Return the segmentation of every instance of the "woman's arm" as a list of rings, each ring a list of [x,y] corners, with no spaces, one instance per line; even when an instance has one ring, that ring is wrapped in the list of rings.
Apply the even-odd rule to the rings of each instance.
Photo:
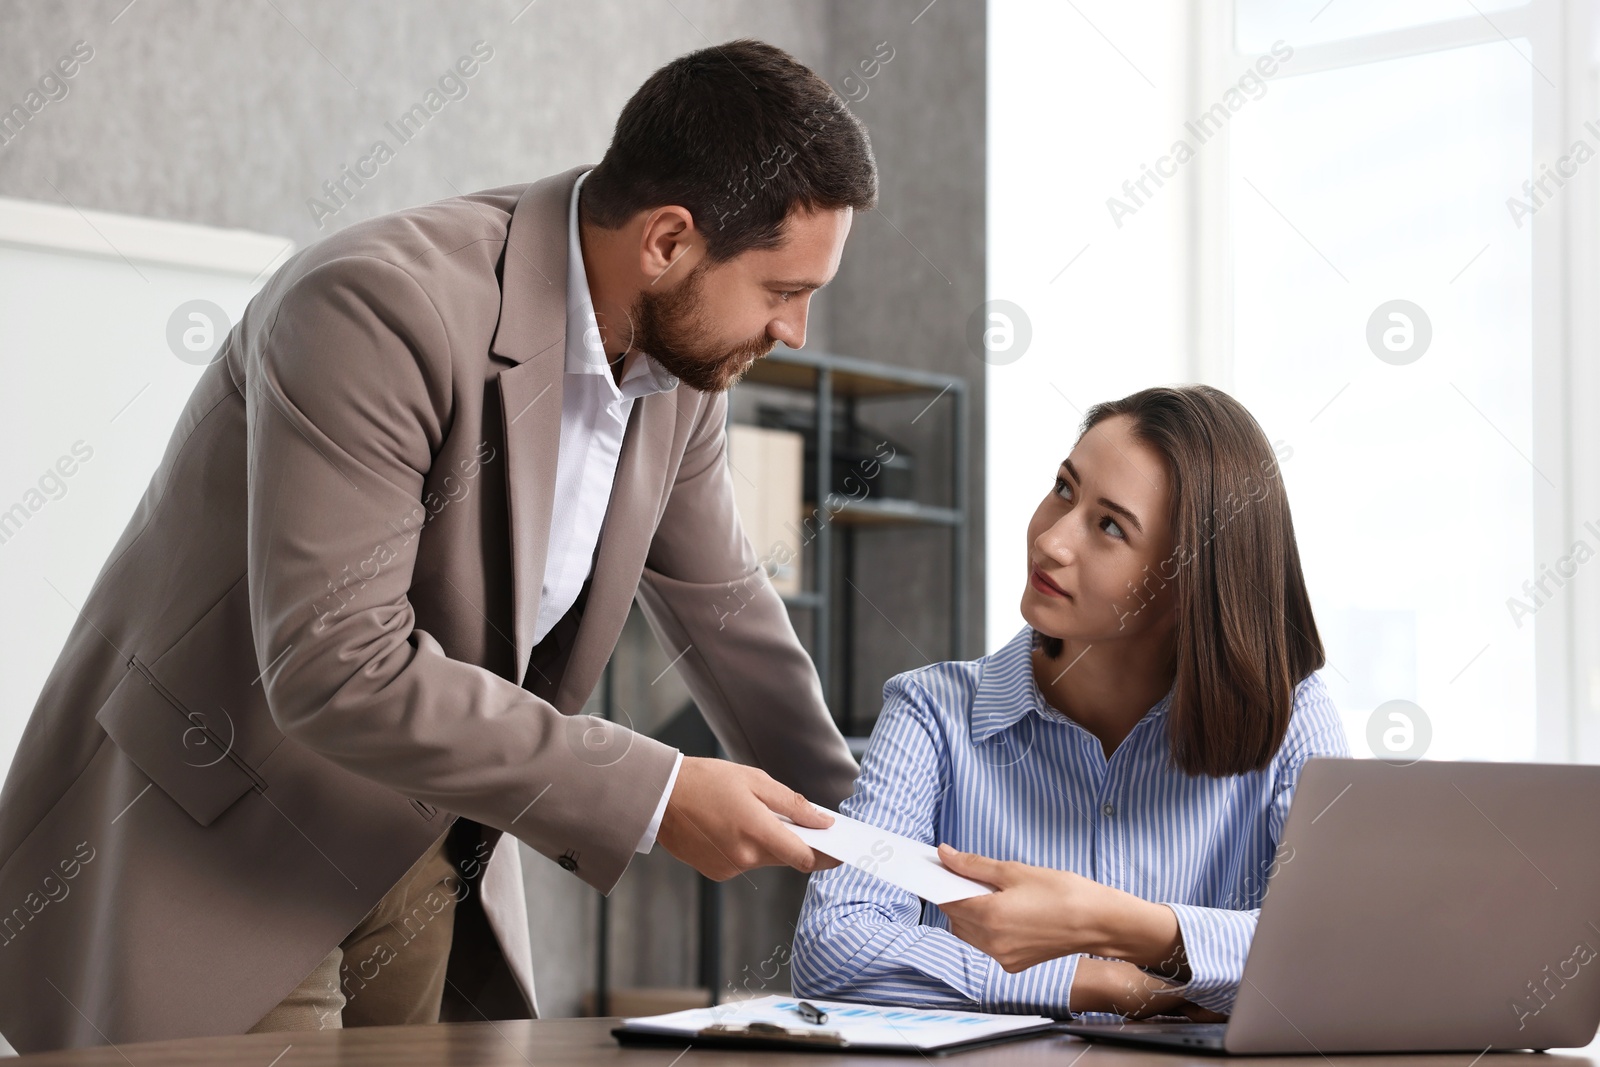
[[[796,995],[986,1010],[1067,1015],[1077,956],[1055,959],[1017,973],[1007,972],[992,958],[938,926],[922,924],[923,904],[917,897],[847,864],[812,876],[797,928],[791,975]],[[855,792],[839,809],[849,816],[923,842],[933,843],[950,762],[931,696],[904,674],[885,685],[885,703],[856,782]]]
[[[1000,887],[999,893],[943,905],[956,935],[994,956],[1007,969],[1023,968],[1065,953],[1090,953],[1132,963],[1152,976],[1151,998],[1173,995],[1217,1014],[1230,1012],[1260,911],[1172,902],[1150,902],[1070,872],[997,861],[941,847],[941,859],[956,872]],[[1271,844],[1278,846],[1300,770],[1311,757],[1349,755],[1343,727],[1320,679],[1313,674],[1296,689],[1296,713],[1274,771],[1273,794],[1266,815]],[[1094,993],[1097,1004],[1121,1002],[1123,972],[1111,985],[1111,1002]],[[1087,1008],[1091,987],[1105,994],[1106,983],[1086,980],[1082,999]],[[1096,1007],[1088,1010],[1124,1011],[1122,1007]]]
[[[954,935],[994,958],[1006,971],[1014,973],[1069,954],[1091,954],[1079,960],[1069,1002],[1073,1012],[1110,1012],[1137,1017],[1174,1013],[1207,1018],[1179,992],[1190,979],[1178,920],[1173,910],[1069,871],[998,860],[958,851],[943,843],[939,848],[943,863],[957,873],[995,886],[1000,892],[941,905]]]
[[[980,948],[1011,972],[1069,953],[1084,953],[1124,960],[1177,980],[1187,979],[1179,925],[1171,909],[1105,885],[1071,871],[1052,869],[962,852],[941,843],[940,858],[953,872],[996,887],[1000,892],[941,905],[956,936]]]

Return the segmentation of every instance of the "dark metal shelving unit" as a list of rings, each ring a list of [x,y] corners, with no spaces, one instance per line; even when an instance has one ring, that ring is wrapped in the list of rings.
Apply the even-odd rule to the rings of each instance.
[[[831,639],[835,614],[840,615],[845,630],[843,678],[851,678],[854,623],[851,597],[836,606],[830,593],[835,549],[840,549],[846,577],[853,573],[856,534],[885,526],[928,525],[950,528],[949,586],[951,593],[949,652],[954,658],[962,655],[966,645],[967,586],[970,533],[968,526],[969,384],[962,378],[828,353],[797,351],[781,346],[751,367],[744,380],[753,384],[811,394],[816,412],[816,461],[806,506],[819,510],[833,493],[834,425],[836,403],[846,426],[855,429],[863,403],[922,395],[931,397],[925,413],[947,393],[952,397],[950,507],[893,499],[848,500],[831,518],[819,524],[805,591],[781,598],[791,607],[811,613],[812,655],[825,693],[830,692],[834,669]],[[846,690],[846,706],[841,728],[858,751],[865,739],[854,737],[857,721]]]
[[[846,707],[840,726],[858,759],[867,739],[853,734],[857,722],[849,701],[848,680],[853,672],[854,598],[835,605],[831,592],[836,548],[846,577],[853,573],[856,534],[905,525],[941,526],[950,530],[949,586],[951,597],[949,629],[950,656],[960,658],[966,647],[967,582],[970,535],[968,516],[969,384],[962,378],[828,353],[797,351],[781,345],[750,368],[744,382],[811,395],[815,407],[816,459],[813,482],[805,492],[807,508],[822,509],[832,494],[835,416],[854,429],[863,403],[925,395],[930,401],[917,420],[948,393],[952,396],[950,507],[893,499],[850,500],[817,527],[805,590],[781,598],[791,609],[811,615],[811,652],[825,695],[834,679],[832,640],[836,616],[844,631],[845,662],[838,666],[845,681]],[[721,1000],[721,884],[702,877],[698,878],[699,980],[715,1004]],[[596,1008],[601,1015],[609,1014],[609,900],[601,895],[597,927]],[[602,715],[609,720],[613,711],[613,667],[608,662],[602,682]],[[710,754],[722,755],[712,738]]]

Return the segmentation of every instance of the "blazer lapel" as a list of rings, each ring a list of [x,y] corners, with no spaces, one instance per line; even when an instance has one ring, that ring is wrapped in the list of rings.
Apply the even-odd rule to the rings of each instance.
[[[540,601],[554,501],[565,364],[568,211],[572,187],[587,165],[530,184],[518,199],[510,221],[501,268],[502,301],[499,321],[491,346],[492,353],[516,364],[497,374],[505,443],[508,510],[514,603],[515,681],[524,683]]]

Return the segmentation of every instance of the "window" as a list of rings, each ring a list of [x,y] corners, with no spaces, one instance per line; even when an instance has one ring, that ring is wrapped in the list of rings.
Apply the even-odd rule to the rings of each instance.
[[[1026,309],[1039,358],[995,363],[989,368],[990,646],[1014,632],[1015,602],[1004,538],[1019,540],[1008,472],[1041,450],[1090,403],[1152,384],[1204,380],[1234,393],[1290,453],[1283,465],[1305,569],[1330,661],[1325,673],[1356,753],[1476,759],[1600,759],[1600,561],[1600,430],[1590,413],[1600,396],[1593,316],[1600,211],[1600,98],[1586,44],[1594,35],[1593,4],[1573,0],[1171,0],[1135,20],[1111,4],[1080,2],[1057,14],[1053,86],[1029,68],[1044,61],[1042,15],[1021,0],[996,0],[991,9],[991,296]],[[1023,95],[1095,104],[1062,108],[1061,138],[1024,142],[1009,111]],[[1050,286],[1039,248],[1082,257]]]
[[[1541,112],[1555,106],[1562,57],[1539,27],[1555,5],[1488,5],[1478,13],[1442,2],[1291,4],[1238,0],[1231,34],[1223,17],[1205,35],[1213,54],[1198,61],[1222,94],[1264,54],[1277,69],[1229,117],[1199,208],[1219,220],[1197,255],[1225,279],[1212,292],[1208,375],[1239,397],[1293,454],[1284,465],[1306,571],[1330,660],[1324,673],[1357,751],[1442,758],[1530,759],[1568,756],[1571,749],[1559,668],[1540,678],[1539,645],[1562,646],[1568,634],[1561,591],[1540,575],[1564,501],[1560,396],[1539,387],[1563,362],[1558,344],[1535,345],[1535,224],[1549,200],[1522,187],[1534,170]]]

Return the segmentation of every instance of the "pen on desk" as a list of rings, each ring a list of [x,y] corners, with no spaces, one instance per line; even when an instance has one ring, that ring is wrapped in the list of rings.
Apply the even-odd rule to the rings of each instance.
[[[826,1022],[828,1017],[827,1013],[814,1005],[804,1001],[799,1001],[795,1010],[807,1022],[820,1025]]]

